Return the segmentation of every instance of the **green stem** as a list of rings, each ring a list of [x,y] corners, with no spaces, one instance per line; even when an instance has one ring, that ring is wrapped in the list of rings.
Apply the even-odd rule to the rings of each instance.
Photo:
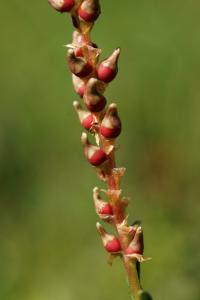
[[[128,276],[128,280],[132,295],[134,300],[140,300],[138,292],[142,289],[139,279],[136,265],[137,261],[135,260],[131,260],[125,256],[124,255],[123,260],[124,266],[126,270]]]

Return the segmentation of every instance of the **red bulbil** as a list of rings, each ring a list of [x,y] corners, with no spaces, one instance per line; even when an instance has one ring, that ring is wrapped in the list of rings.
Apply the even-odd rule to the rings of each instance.
[[[85,103],[87,107],[90,112],[99,112],[104,109],[105,105],[106,105],[106,101],[105,97],[102,96],[102,97],[97,100],[99,101],[95,103],[95,102],[85,100]]]
[[[105,152],[101,149],[97,150],[96,150],[90,158],[88,158],[89,162],[94,166],[98,166],[100,165],[107,160],[107,157]]]
[[[118,48],[114,50],[110,57],[109,57],[105,60],[101,62],[97,70],[98,78],[102,81],[106,83],[108,83],[112,81],[116,76],[118,71],[118,61],[120,53],[120,48]]]
[[[67,59],[69,68],[72,73],[77,76],[81,78],[83,78],[89,75],[93,70],[93,69],[92,65],[83,58],[81,57],[76,57],[74,50],[70,49],[69,48]]]
[[[119,240],[116,238],[115,238],[112,240],[107,242],[106,246],[105,247],[108,252],[113,253],[121,251],[121,246]]]
[[[87,76],[93,71],[93,67],[88,63],[86,63],[82,69],[81,70],[81,71],[76,73],[75,75],[81,78],[83,78]]]
[[[98,213],[104,215],[113,215],[113,211],[111,205],[108,203],[107,203],[100,209],[99,209]]]
[[[104,137],[109,139],[110,138],[117,138],[115,137],[119,136],[120,132],[121,132],[121,128],[112,128],[100,127],[100,132],[103,137],[104,135]]]
[[[78,10],[78,12],[79,18],[86,22],[91,23],[95,21],[98,17],[100,13],[100,9],[99,0],[84,0]]]
[[[98,68],[97,74],[98,72],[98,77],[100,80],[105,82],[108,83],[113,80],[116,76],[117,72],[117,70],[114,70],[103,64],[100,64]]]
[[[71,11],[71,10],[75,4],[75,0],[64,0],[64,2],[61,12],[67,12]]]
[[[118,137],[121,132],[121,121],[118,114],[117,107],[115,103],[111,103],[113,104],[110,104],[107,110],[103,119],[100,127],[100,131],[101,135],[108,139],[112,139]]]
[[[88,13],[85,11],[80,7],[78,12],[80,19],[81,17],[84,21],[88,22],[92,22],[95,21],[95,16],[92,14]]]
[[[94,118],[92,114],[91,114],[85,118],[82,122],[83,127],[87,130],[90,130],[94,121]]]

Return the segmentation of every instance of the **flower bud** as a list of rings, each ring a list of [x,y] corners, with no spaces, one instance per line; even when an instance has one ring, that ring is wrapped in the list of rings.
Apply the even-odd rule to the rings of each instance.
[[[116,104],[112,103],[114,104],[110,104],[107,110],[103,119],[100,127],[100,131],[101,135],[108,139],[116,138],[121,132],[121,123],[120,118],[119,118]]]
[[[80,20],[82,20],[86,22],[91,23],[95,21],[97,19],[101,12],[99,1],[100,0],[84,0],[79,8],[78,13]]]
[[[72,78],[73,82],[74,88],[77,94],[78,94],[82,99],[85,91],[85,88],[86,86],[84,81],[75,75],[73,74]]]
[[[93,70],[93,69],[92,65],[88,62],[87,62],[85,58],[77,57],[72,49],[69,49],[67,58],[70,71],[77,76],[81,78],[83,78],[89,75]]]
[[[48,0],[49,4],[55,9],[58,11],[63,13],[64,12],[70,12],[72,8],[73,8],[75,4],[75,0]]]
[[[107,160],[107,156],[105,152],[100,147],[90,144],[89,140],[88,142],[87,134],[85,133],[83,133],[81,139],[81,140],[84,150],[85,157],[87,158],[88,162],[94,166],[99,166]]]
[[[120,241],[113,235],[108,234],[105,230],[101,225],[100,223],[97,223],[96,226],[102,240],[103,245],[106,250],[110,253],[117,253],[121,251],[121,248]]]
[[[98,75],[98,77],[100,80],[105,82],[108,83],[114,79],[117,74],[118,70],[118,65],[117,67],[118,60],[120,53],[120,48],[116,48],[118,49],[115,49],[111,56],[102,62],[100,64],[97,71]]]
[[[143,234],[142,227],[140,226],[138,227],[137,228],[133,239],[130,243],[128,247],[125,252],[127,256],[131,256],[130,257],[135,254],[143,255],[144,247],[143,238]]]
[[[106,99],[98,90],[98,86],[100,83],[100,81],[98,79],[94,78],[90,78],[86,86],[85,92],[84,95],[84,101],[89,111],[90,110],[92,112],[99,112],[104,109],[104,108],[106,104]]]
[[[74,107],[77,112],[80,122],[85,129],[89,131],[90,130],[92,126],[94,121],[94,117],[93,116],[90,112],[83,110],[79,102],[78,101],[74,101],[73,104]]]
[[[113,214],[112,208],[110,204],[110,203],[105,202],[101,199],[99,190],[96,186],[93,190],[93,197],[95,205],[96,211],[97,214],[103,219],[105,219],[111,217]]]

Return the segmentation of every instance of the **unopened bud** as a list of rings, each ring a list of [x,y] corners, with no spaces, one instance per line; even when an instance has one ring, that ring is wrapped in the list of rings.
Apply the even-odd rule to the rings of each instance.
[[[89,23],[93,22],[97,19],[101,12],[99,1],[100,0],[84,0],[79,8],[78,13],[80,19],[84,21]]]
[[[111,253],[117,253],[121,251],[121,246],[119,241],[114,235],[108,234],[105,230],[101,225],[100,223],[97,223],[96,226],[102,240],[103,245],[106,250]]]
[[[89,75],[93,70],[93,69],[92,65],[88,62],[87,62],[85,58],[80,57],[76,57],[74,50],[70,49],[69,48],[67,58],[70,71],[77,76],[81,78],[83,78]]]
[[[73,82],[74,88],[77,94],[78,94],[82,99],[85,91],[85,88],[86,86],[84,81],[80,78],[73,74],[72,78]]]
[[[92,126],[94,121],[94,117],[93,116],[90,112],[83,110],[79,102],[78,101],[74,101],[73,104],[74,107],[77,112],[80,122],[82,125],[86,130],[90,130]]]
[[[105,152],[100,147],[93,145],[88,141],[87,134],[85,133],[83,133],[81,139],[81,140],[84,150],[85,157],[87,158],[88,162],[94,166],[99,166],[107,160],[107,156]]]
[[[105,82],[108,83],[114,79],[117,74],[118,70],[118,65],[117,67],[118,61],[118,60],[120,53],[120,48],[117,48],[112,54],[111,56],[102,62],[100,64],[97,71],[98,73],[98,77],[100,80]]]
[[[142,227],[140,226],[138,227],[137,228],[133,239],[130,243],[128,247],[125,252],[127,256],[134,254],[138,254],[142,255],[144,250],[143,235]]]
[[[119,118],[116,104],[112,103],[114,104],[109,105],[109,106],[102,121],[100,128],[100,131],[101,135],[108,139],[116,138],[121,132],[121,123],[120,118]]]
[[[98,90],[98,86],[100,83],[100,81],[99,80],[95,78],[90,78],[92,79],[89,79],[88,83],[87,83],[84,95],[84,101],[89,111],[90,110],[92,112],[99,112],[104,109],[104,108],[106,104],[106,99]]]
[[[105,202],[101,199],[100,194],[100,192],[98,188],[96,186],[93,190],[93,197],[95,205],[96,211],[97,214],[103,217],[108,217],[113,215],[112,207],[111,207],[110,203]]]
[[[58,11],[63,13],[64,12],[70,12],[72,8],[73,8],[75,4],[75,0],[48,0],[49,4],[55,9]]]

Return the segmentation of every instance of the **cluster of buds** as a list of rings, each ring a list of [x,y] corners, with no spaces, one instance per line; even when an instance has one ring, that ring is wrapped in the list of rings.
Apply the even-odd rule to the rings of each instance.
[[[82,127],[89,133],[82,132],[81,140],[84,154],[88,162],[97,169],[100,179],[107,183],[107,189],[105,192],[107,199],[105,202],[101,197],[99,188],[94,188],[93,192],[93,196],[96,212],[98,216],[101,220],[113,225],[116,231],[116,235],[108,233],[98,221],[96,226],[101,238],[105,250],[114,257],[120,256],[126,264],[126,260],[142,262],[147,259],[143,255],[144,248],[142,227],[138,224],[129,227],[125,211],[128,201],[121,197],[120,179],[123,175],[125,169],[121,168],[116,168],[115,163],[116,138],[120,135],[122,127],[116,103],[107,104],[107,100],[104,94],[109,84],[116,76],[118,72],[118,61],[120,54],[120,48],[116,48],[110,56],[99,63],[99,58],[102,51],[90,40],[90,32],[101,11],[99,0],[48,0],[51,6],[58,11],[70,13],[75,29],[72,43],[67,45],[68,50],[67,55],[67,65],[72,74],[72,80],[76,94],[80,97],[80,101],[74,101],[73,104],[76,111]],[[91,143],[88,138],[88,134],[90,134],[94,137],[95,143]]]

